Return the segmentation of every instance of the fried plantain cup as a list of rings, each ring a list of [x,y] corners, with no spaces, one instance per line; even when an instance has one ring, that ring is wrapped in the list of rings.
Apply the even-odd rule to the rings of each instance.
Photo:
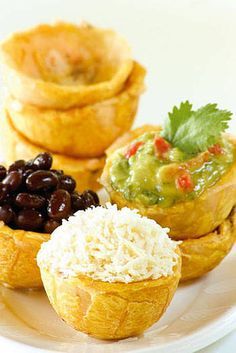
[[[50,108],[63,109],[94,103],[112,97],[122,90],[123,86],[131,71],[133,66],[130,49],[125,40],[111,30],[97,28],[87,24],[83,24],[79,26],[67,23],[60,22],[53,25],[43,24],[24,32],[13,34],[0,45],[0,59],[2,66],[3,77],[10,93],[22,102]]]
[[[229,215],[233,207],[236,203],[236,161],[214,185],[204,191],[201,195],[190,201],[179,202],[170,207],[163,208],[157,205],[145,206],[140,202],[128,201],[121,193],[114,190],[111,185],[109,171],[112,164],[112,154],[116,149],[124,146],[145,132],[158,131],[162,129],[158,126],[146,125],[127,133],[116,141],[107,151],[108,156],[100,181],[109,193],[111,201],[116,204],[121,208],[126,206],[132,209],[138,209],[141,215],[146,216],[155,220],[163,227],[169,227],[171,239],[180,240],[192,238],[197,238],[210,232],[217,228]],[[236,140],[232,136],[228,136],[231,140],[236,148]]]
[[[102,156],[106,148],[113,143],[116,138],[131,128],[137,109],[140,94],[143,92],[144,86],[145,69],[136,62],[131,74],[126,83],[122,92],[110,99],[91,105],[86,106],[82,108],[74,108],[67,110],[58,110],[41,108],[27,104],[23,104],[11,97],[7,99],[6,107],[15,128],[33,143],[48,149],[53,152],[83,158]]]
[[[36,261],[36,257],[42,243],[49,240],[50,235],[45,233],[40,233],[28,231],[11,229],[0,220],[0,283],[12,288],[27,289],[40,288],[43,286],[39,269]]]
[[[159,320],[169,305],[178,285],[181,271],[181,256],[178,256],[178,262],[173,270],[173,275],[153,280],[146,280],[138,282],[124,283],[111,283],[94,280],[86,276],[63,278],[62,274],[53,275],[48,269],[41,267],[40,269],[45,289],[51,303],[58,315],[70,325],[76,329],[97,338],[109,340],[118,339],[139,335],[145,330]]]
[[[186,281],[194,279],[199,277],[214,269],[225,257],[230,251],[235,242],[236,238],[236,213],[235,208],[231,213],[229,217],[214,231],[208,234],[197,239],[188,239],[183,241],[179,246],[182,254],[182,258],[181,281]]]
[[[81,159],[77,158],[69,157],[59,154],[52,154],[53,160],[53,169],[62,169],[65,173],[71,175],[76,180],[77,186],[77,190],[82,192],[87,189],[98,190],[101,186],[97,181],[102,171],[105,161],[105,157]],[[19,159],[23,159],[27,160],[33,158],[38,154],[45,151],[45,148],[39,147],[33,144],[16,131],[12,124],[11,120],[6,112],[3,112],[1,119],[1,143],[4,153],[6,163],[10,164]]]

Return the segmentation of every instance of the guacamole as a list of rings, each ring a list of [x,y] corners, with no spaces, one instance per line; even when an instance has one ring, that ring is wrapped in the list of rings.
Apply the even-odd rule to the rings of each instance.
[[[116,191],[122,193],[123,197],[128,200],[138,202],[146,206],[153,205],[158,205],[162,207],[169,207],[177,203],[194,199],[207,189],[215,184],[230,167],[233,163],[235,158],[235,151],[231,142],[225,137],[221,137],[218,143],[212,146],[205,151],[195,155],[184,152],[178,148],[173,146],[156,132],[149,132],[141,136],[128,145],[116,151],[112,157],[110,172],[110,179],[111,187]]]

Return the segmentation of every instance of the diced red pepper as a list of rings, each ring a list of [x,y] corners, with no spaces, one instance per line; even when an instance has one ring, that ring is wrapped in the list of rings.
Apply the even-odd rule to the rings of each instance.
[[[223,153],[223,150],[221,146],[219,145],[221,144],[215,144],[211,146],[208,148],[208,149],[210,153],[217,155],[219,155]]]
[[[165,139],[159,136],[158,136],[156,137],[155,138],[154,143],[156,151],[159,154],[157,155],[162,155],[168,152],[169,151],[171,146],[170,145]]]
[[[137,151],[144,143],[141,141],[139,141],[131,145],[125,154],[125,157],[128,159],[134,155],[135,155]]]
[[[190,175],[187,173],[185,173],[178,177],[176,181],[177,187],[179,189],[183,191],[192,191],[194,187],[194,185]]]

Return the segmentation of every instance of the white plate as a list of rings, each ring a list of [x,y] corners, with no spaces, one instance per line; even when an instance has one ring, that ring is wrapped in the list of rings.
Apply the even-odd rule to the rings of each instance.
[[[17,1],[13,0],[0,0],[0,37],[3,38],[11,32],[34,25],[40,22],[47,22],[57,18],[77,22],[83,19],[95,24],[106,27],[113,27],[126,37],[131,44],[136,58],[147,67],[148,73],[146,81],[148,89],[142,98],[136,125],[147,123],[160,123],[174,104],[178,104],[182,100],[189,99],[196,107],[209,102],[218,102],[220,107],[229,109],[236,113],[235,87],[236,77],[236,49],[235,44],[236,23],[235,18],[236,4],[235,0],[100,0],[72,0],[68,1],[50,0],[35,0],[32,7],[32,0]],[[189,353],[202,348],[222,337],[236,327],[236,280],[235,276],[236,260],[236,249],[232,252],[218,268],[207,276],[189,285],[181,286],[163,319],[149,330],[142,337],[113,343],[106,343],[94,340],[71,329],[58,319],[43,293],[23,293],[4,289],[0,289],[0,350],[5,352],[32,353],[39,349],[75,353],[119,353],[132,352]],[[236,119],[231,122],[231,132],[236,132]]]
[[[0,334],[6,338],[14,340],[14,347],[27,353],[27,347],[21,344],[28,345],[29,352],[35,347],[51,351],[78,353],[102,353],[143,352],[178,353],[193,352],[204,347],[227,334],[236,327],[236,279],[235,275],[236,259],[236,246],[218,268],[199,280],[180,286],[167,312],[159,322],[139,337],[115,342],[106,342],[93,339],[72,329],[59,319],[50,305],[44,292],[22,292],[1,288],[0,305]]]

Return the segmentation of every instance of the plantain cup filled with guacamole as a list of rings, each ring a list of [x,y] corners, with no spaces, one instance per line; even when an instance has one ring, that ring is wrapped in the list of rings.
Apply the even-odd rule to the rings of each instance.
[[[112,202],[117,203],[119,207],[127,206],[131,208],[138,209],[141,214],[153,219],[163,226],[170,228],[170,236],[174,239],[181,240],[201,237],[215,230],[229,215],[236,203],[236,139],[231,135],[224,133],[232,114],[228,111],[218,109],[216,104],[208,104],[194,111],[191,104],[187,101],[181,104],[179,108],[175,107],[166,120],[163,128],[156,126],[145,126],[128,133],[117,141],[108,151],[108,156],[102,176],[101,181],[110,195]]]

